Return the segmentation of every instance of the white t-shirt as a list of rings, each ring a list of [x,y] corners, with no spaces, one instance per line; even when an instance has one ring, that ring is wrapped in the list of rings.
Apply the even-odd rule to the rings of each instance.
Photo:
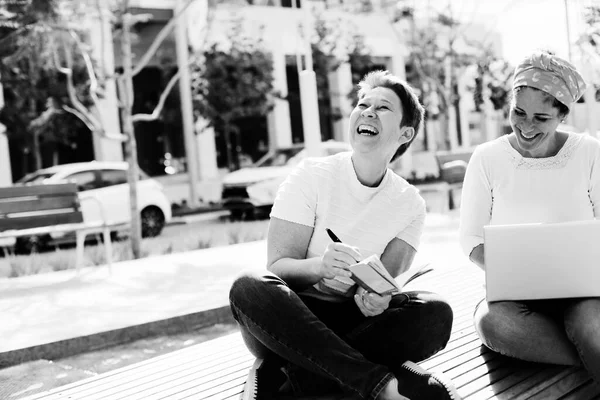
[[[510,143],[507,135],[478,146],[470,159],[464,181],[461,202],[460,242],[464,253],[468,256],[476,246],[483,243],[483,225],[531,223],[551,223],[593,219],[600,215],[600,141],[587,135],[569,133],[566,142],[555,156],[544,158],[524,158]]]
[[[351,158],[351,152],[344,152],[329,157],[305,159],[286,179],[279,188],[271,214],[273,217],[315,228],[308,246],[307,258],[322,256],[331,240],[324,229],[329,228],[345,243],[359,248],[363,257],[367,257],[373,254],[381,255],[390,241],[395,238],[401,239],[414,248],[418,248],[425,218],[425,203],[414,187],[388,168],[381,183],[376,187],[368,187],[361,184],[356,175]],[[335,300],[336,296],[321,285],[317,284],[305,293],[328,300]],[[348,292],[346,297],[353,294]]]

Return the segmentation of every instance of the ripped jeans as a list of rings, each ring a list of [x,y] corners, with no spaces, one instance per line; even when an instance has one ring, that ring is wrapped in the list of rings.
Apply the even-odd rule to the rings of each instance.
[[[264,358],[274,354],[286,363],[286,374],[295,393],[310,394],[320,390],[336,388],[364,399],[375,399],[393,376],[394,370],[408,360],[417,362],[427,358],[444,348],[450,338],[453,316],[451,307],[436,294],[424,292],[407,292],[393,296],[388,309],[378,316],[364,317],[352,299],[339,303],[325,301],[307,296],[300,296],[290,289],[283,280],[270,273],[263,275],[248,273],[240,277],[234,282],[230,291],[230,303],[233,315],[240,326],[246,345],[255,356]]]
[[[492,350],[504,355],[535,362],[575,366],[582,365],[600,386],[600,298],[579,298],[577,299],[560,299],[525,301],[502,301],[489,303],[483,300],[477,305],[474,315],[475,327],[483,343]]]

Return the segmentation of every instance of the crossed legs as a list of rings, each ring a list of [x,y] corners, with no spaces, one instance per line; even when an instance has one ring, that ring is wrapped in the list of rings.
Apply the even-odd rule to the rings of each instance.
[[[508,301],[488,303],[484,300],[477,306],[474,316],[475,327],[483,343],[489,348],[499,353],[528,361],[564,365],[583,365],[600,386],[600,298],[586,298],[584,299],[568,299],[520,302]]]
[[[297,389],[305,389],[307,381],[312,386],[318,381],[336,385],[345,391],[366,399],[375,399],[383,388],[393,376],[393,371],[407,360],[416,361],[426,358],[443,348],[449,339],[452,322],[452,311],[447,303],[434,294],[412,292],[394,296],[388,310],[379,316],[368,318],[362,315],[352,300],[341,303],[331,303],[312,298],[298,296],[281,279],[271,274],[264,275],[246,274],[235,281],[230,292],[230,302],[234,318],[239,322],[244,339],[250,350],[261,358],[273,353],[288,362],[294,371]]]

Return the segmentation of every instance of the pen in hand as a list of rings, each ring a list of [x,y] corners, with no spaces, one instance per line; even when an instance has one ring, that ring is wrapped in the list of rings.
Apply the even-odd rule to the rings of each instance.
[[[338,243],[342,243],[342,241],[328,228],[326,228],[326,232],[333,242]],[[347,268],[341,268],[348,272],[348,275],[345,276],[350,277],[352,276],[352,272],[346,267]]]
[[[339,243],[343,243],[342,242],[329,228],[326,228],[326,231],[329,236],[333,242]]]

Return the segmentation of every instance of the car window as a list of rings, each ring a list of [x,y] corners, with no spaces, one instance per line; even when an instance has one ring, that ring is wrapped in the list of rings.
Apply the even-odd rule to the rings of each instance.
[[[349,148],[345,148],[339,147],[335,148],[331,147],[332,148],[326,148],[325,150],[325,154],[328,156],[336,154],[342,152],[349,151]]]
[[[112,186],[127,183],[127,171],[123,170],[101,170],[101,177],[102,187]]]
[[[254,165],[256,167],[281,166],[287,165],[290,160],[303,149],[300,147],[294,147],[292,148],[288,148],[278,149],[273,152],[267,154]]]
[[[15,183],[24,184],[41,183],[46,179],[51,177],[55,173],[43,172],[36,172],[28,174]]]
[[[64,179],[68,182],[72,182],[77,184],[78,191],[83,191],[90,190],[98,188],[98,185],[96,179],[96,175],[95,171],[85,171],[83,172],[76,173],[66,176]]]

